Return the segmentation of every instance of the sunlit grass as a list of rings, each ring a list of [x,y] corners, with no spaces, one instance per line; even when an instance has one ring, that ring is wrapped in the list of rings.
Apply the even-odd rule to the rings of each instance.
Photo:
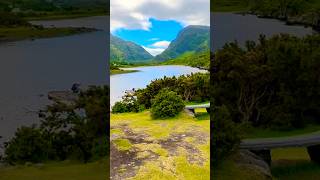
[[[162,180],[182,179],[191,180],[197,179],[202,180],[210,180],[210,123],[208,113],[203,109],[199,109],[196,113],[206,113],[206,116],[203,115],[202,121],[183,112],[181,112],[177,117],[161,120],[156,120],[152,119],[149,111],[136,113],[111,114],[111,127],[115,127],[116,130],[112,130],[111,135],[114,134],[120,135],[124,132],[119,131],[120,127],[124,125],[126,126],[136,134],[144,134],[148,135],[147,140],[153,141],[149,143],[142,142],[144,143],[133,144],[134,149],[137,151],[137,158],[142,159],[149,157],[151,152],[152,152],[159,156],[155,159],[145,161],[138,169],[135,176],[128,179],[137,180],[143,179]],[[170,154],[167,149],[165,149],[159,144],[157,142],[168,139],[173,134],[185,134],[193,132],[205,133],[207,136],[206,143],[202,144],[199,144],[199,140],[195,137],[186,137],[182,140],[192,145],[200,151],[195,154],[191,154],[183,148],[179,147],[175,155]],[[192,163],[188,161],[187,156],[200,157],[202,158],[202,164]],[[121,139],[126,137],[121,135]]]
[[[282,130],[276,130],[261,128],[251,128],[247,129],[245,134],[245,138],[261,138],[280,137],[284,137],[300,135],[319,132],[320,134],[320,125],[312,124],[313,125],[308,125],[305,127],[300,129],[286,130],[288,131]]]
[[[320,179],[320,165],[315,163],[311,161],[307,152],[306,148],[286,148],[282,149],[278,149],[272,150],[272,162],[273,160],[272,169],[272,173],[275,178],[275,179],[294,180],[299,180],[303,179],[308,180],[316,180]]]

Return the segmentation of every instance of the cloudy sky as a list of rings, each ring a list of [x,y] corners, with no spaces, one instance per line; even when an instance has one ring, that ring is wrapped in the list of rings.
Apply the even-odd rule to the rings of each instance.
[[[190,25],[210,25],[210,13],[209,9],[210,5],[210,0],[111,0],[111,33],[123,39],[134,42],[142,46],[153,55],[159,54],[166,49],[172,40],[174,40],[180,30],[184,27]]]

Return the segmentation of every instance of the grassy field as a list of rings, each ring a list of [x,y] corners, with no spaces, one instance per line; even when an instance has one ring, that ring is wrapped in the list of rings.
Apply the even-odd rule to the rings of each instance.
[[[286,149],[277,149],[272,151],[272,173],[275,179],[288,180],[299,180],[303,179],[308,180],[319,180],[320,178],[320,165],[314,163],[310,161],[306,148],[288,148]]]
[[[271,151],[272,156],[272,160],[271,171],[274,179],[279,180],[299,180],[303,179],[308,180],[320,180],[320,165],[314,163],[310,161],[306,148],[285,148],[283,149],[275,149]],[[252,170],[240,167],[233,161],[231,156],[231,158],[224,161],[218,168],[214,170],[213,179],[233,180],[234,179],[241,180],[256,179],[260,179],[263,177]]]
[[[59,13],[55,12],[52,13],[48,12],[44,12],[44,14],[42,15],[36,16],[32,16],[26,17],[23,19],[29,20],[27,21],[40,20],[53,20],[66,19],[70,19],[86,17],[95,16],[105,16],[109,15],[109,13],[108,11],[104,11],[100,10],[98,11],[83,11],[63,13]]]
[[[226,159],[218,168],[217,166],[215,170],[213,170],[213,178],[211,179],[224,180],[261,180],[261,175],[256,172],[246,168],[242,168],[236,165],[236,163],[231,159]]]
[[[0,179],[3,180],[63,180],[100,180],[104,179],[104,180],[108,179],[109,175],[109,166],[108,159],[104,159],[99,161],[85,164],[81,163],[73,162],[56,162],[48,163],[41,165],[19,166],[0,168]]]
[[[149,111],[138,113],[111,114],[111,177],[123,179],[159,179],[164,180],[168,179],[205,180],[210,179],[210,123],[209,116],[204,109],[199,109],[196,117],[192,117],[186,113],[182,113],[175,118],[163,120],[155,120],[151,119]]]
[[[23,27],[5,28],[0,28],[0,42],[11,41],[23,40],[27,39],[46,38],[62,36],[66,36],[81,33],[94,31],[93,29],[79,28],[46,28],[40,29],[32,27],[22,26]]]
[[[244,2],[244,0],[211,0],[211,11],[214,12],[244,12],[248,10],[248,6]]]
[[[244,133],[245,138],[267,138],[278,137],[282,137],[291,136],[300,135],[317,132],[319,131],[320,134],[320,125],[315,124],[313,125],[308,125],[304,128],[291,130],[285,131],[274,130],[270,129],[256,128],[249,128],[247,129],[245,135]]]
[[[129,73],[138,72],[138,70],[123,70],[120,69],[116,70],[112,70],[110,71],[110,75],[120,74],[124,74]]]

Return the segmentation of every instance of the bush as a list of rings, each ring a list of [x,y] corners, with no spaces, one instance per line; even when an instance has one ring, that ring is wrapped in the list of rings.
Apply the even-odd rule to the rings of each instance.
[[[5,144],[5,160],[10,164],[14,164],[16,163],[21,164],[27,162],[37,163],[48,159],[48,150],[50,146],[48,141],[45,140],[41,132],[38,128],[34,127],[20,127],[15,134],[15,136],[10,142]]]
[[[152,116],[154,119],[163,118],[168,118],[176,116],[180,112],[181,112],[184,107],[184,101],[183,101],[181,96],[176,93],[176,92],[168,90],[169,89],[164,89],[157,94],[153,100],[152,98],[152,105],[151,110]]]
[[[112,108],[112,113],[118,113],[133,112],[137,112],[141,111],[142,108],[141,108],[139,103],[134,95],[134,94],[127,93],[121,98],[124,100],[115,103],[115,104]]]
[[[109,88],[105,86],[106,87],[91,87],[85,91],[81,92],[79,100],[75,106],[68,106],[55,103],[49,106],[45,110],[41,110],[42,115],[40,127],[23,127],[18,129],[15,135],[10,141],[5,144],[5,151],[4,162],[11,164],[22,164],[28,162],[36,163],[54,160],[60,160],[71,159],[82,160],[86,162],[108,155],[108,151],[104,151],[109,147],[109,133],[106,132],[109,130],[108,122],[109,116],[109,99],[108,92]],[[85,115],[83,115],[81,110],[85,110]]]
[[[121,101],[117,102],[116,102],[114,106],[112,108],[112,113],[122,113],[129,112],[128,108],[127,108],[126,104]]]
[[[240,142],[240,133],[239,126],[238,126],[233,122],[229,111],[226,107],[227,106],[220,106],[222,107],[217,107],[211,114],[211,121],[212,119],[211,128],[212,131],[211,136],[212,147],[211,157],[212,163],[215,167],[217,165],[231,154],[236,149]]]

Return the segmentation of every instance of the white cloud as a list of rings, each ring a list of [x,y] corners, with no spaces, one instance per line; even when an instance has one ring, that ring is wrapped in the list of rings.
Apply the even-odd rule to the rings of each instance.
[[[153,43],[151,46],[159,48],[167,48],[170,44],[172,42],[168,41],[160,41]]]
[[[155,56],[160,54],[170,45],[170,41],[160,41],[153,43],[154,44],[147,46],[149,47],[143,46],[143,48],[147,51],[152,55]]]
[[[162,48],[148,47],[142,46],[143,48],[153,56],[155,56],[160,54],[167,48]]]
[[[150,18],[154,18],[160,20],[174,20],[179,22],[185,26],[190,25],[210,25],[210,0],[111,0],[111,30],[112,32],[120,28],[131,29],[136,29],[149,30],[152,25],[149,21]]]

